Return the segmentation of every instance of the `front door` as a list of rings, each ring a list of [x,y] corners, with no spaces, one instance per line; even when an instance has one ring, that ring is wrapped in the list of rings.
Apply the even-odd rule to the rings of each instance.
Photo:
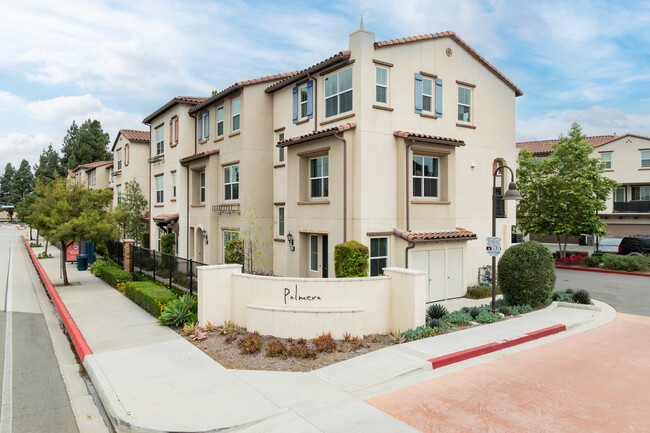
[[[328,278],[328,235],[322,235],[322,277],[324,278]]]

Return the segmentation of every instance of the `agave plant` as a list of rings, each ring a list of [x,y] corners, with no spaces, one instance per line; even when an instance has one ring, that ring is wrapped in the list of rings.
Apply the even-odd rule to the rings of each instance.
[[[448,312],[447,308],[440,304],[432,304],[427,308],[426,313],[427,317],[429,317],[433,319],[440,319],[445,316]]]
[[[183,295],[175,299],[170,303],[164,307],[157,321],[163,325],[180,326],[185,323],[185,322],[192,313],[190,313],[196,301],[191,295]]]
[[[590,293],[583,289],[580,290],[576,291],[572,296],[573,301],[582,304],[591,304]]]

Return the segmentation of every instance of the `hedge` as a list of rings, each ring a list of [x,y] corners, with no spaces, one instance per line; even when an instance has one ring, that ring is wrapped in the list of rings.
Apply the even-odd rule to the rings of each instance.
[[[369,255],[369,251],[368,247],[354,240],[352,240],[335,246],[334,256],[335,262],[335,273],[337,278],[345,278],[368,277]]]
[[[650,259],[643,256],[630,256],[611,254],[606,254],[602,256],[602,262],[605,269],[626,271],[630,272],[643,271],[647,270],[650,266]]]
[[[133,280],[131,273],[127,272],[120,268],[105,261],[96,261],[91,268],[93,274],[99,277],[113,287],[117,287],[118,283],[124,283]]]
[[[169,233],[161,236],[161,252],[166,254],[175,255],[175,242],[176,242],[174,233]]]
[[[165,305],[166,305],[177,297],[167,288],[153,282],[127,282],[125,288],[125,295],[138,305],[155,317],[158,318]]]

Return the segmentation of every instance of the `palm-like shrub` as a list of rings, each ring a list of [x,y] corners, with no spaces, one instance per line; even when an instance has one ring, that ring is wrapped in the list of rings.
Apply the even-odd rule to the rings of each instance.
[[[429,318],[438,320],[445,316],[448,312],[447,308],[440,304],[432,304],[427,308],[426,313],[427,317]]]

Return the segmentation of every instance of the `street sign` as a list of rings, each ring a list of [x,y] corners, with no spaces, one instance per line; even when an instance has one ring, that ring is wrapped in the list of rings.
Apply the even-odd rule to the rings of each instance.
[[[488,256],[496,257],[501,254],[501,237],[486,237],[486,252]]]
[[[2,205],[2,208],[7,209],[13,209],[16,207],[13,205]]]

